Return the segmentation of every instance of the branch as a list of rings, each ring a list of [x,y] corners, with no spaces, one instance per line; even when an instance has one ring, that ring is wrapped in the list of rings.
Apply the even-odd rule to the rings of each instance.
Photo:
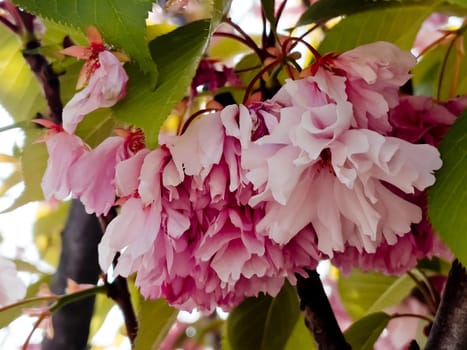
[[[452,264],[451,270],[449,274],[448,279],[434,323],[430,332],[428,341],[425,350],[460,350],[467,349],[467,276],[465,268],[456,260]]]
[[[131,300],[131,296],[129,292],[127,281],[123,276],[117,276],[112,283],[108,283],[107,277],[106,275],[104,282],[107,289],[107,296],[113,300],[119,307],[123,314],[126,330],[131,344],[133,344],[138,331],[138,322]],[[115,208],[113,207],[106,216],[100,216],[99,220],[103,233],[109,224],[117,215]],[[115,266],[118,260],[119,254],[118,252],[114,258],[113,265]]]
[[[109,283],[106,284],[107,290],[107,296],[114,300],[121,310],[124,317],[127,334],[130,340],[133,345],[138,331],[138,323],[136,315],[131,301],[131,297],[129,291],[127,281],[124,277],[117,276],[113,282],[109,284]]]
[[[41,85],[50,110],[50,120],[57,124],[61,124],[63,107],[60,95],[60,83],[57,75],[53,70],[51,66],[43,56],[33,52],[41,46],[39,41],[35,38],[26,43],[25,49],[23,52],[23,56],[38,79]]]
[[[302,275],[297,275],[297,290],[300,300],[300,306],[302,311],[304,311],[305,320],[305,324],[312,334],[318,346],[318,350],[351,350],[350,346],[346,341],[341,331],[323,287],[321,280],[316,270],[308,271],[309,277],[305,279]]]
[[[54,276],[51,289],[56,294],[63,294],[67,285],[67,278],[71,278],[78,283],[85,283],[96,284],[100,272],[97,255],[97,245],[103,235],[98,221],[95,216],[86,213],[82,204],[77,200],[72,200],[70,211],[66,226],[62,235],[62,249],[58,268]],[[81,350],[86,349],[89,335],[89,326],[93,313],[95,297],[92,296],[65,306],[53,314],[52,320],[54,329],[54,339],[44,339],[41,350]]]

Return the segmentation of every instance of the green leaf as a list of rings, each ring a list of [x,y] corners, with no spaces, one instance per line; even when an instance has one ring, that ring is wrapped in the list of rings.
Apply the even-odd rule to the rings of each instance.
[[[289,284],[285,283],[279,294],[273,299],[268,310],[266,321],[264,325],[263,335],[260,349],[269,350],[277,349],[278,350],[282,350],[290,337],[294,328],[294,325],[301,314],[296,289]]]
[[[13,259],[12,262],[15,263],[17,271],[23,271],[38,274],[44,274],[44,272],[35,265],[29,262],[19,259]]]
[[[222,333],[221,348],[223,350],[233,350],[229,340],[230,338],[228,332],[227,326],[227,322],[225,322],[222,329]]]
[[[112,118],[113,112],[109,109],[101,109],[86,116],[81,123],[77,126],[76,134],[81,137],[86,144],[93,148],[100,144],[104,140],[111,135],[116,126],[116,121]]]
[[[142,78],[141,73],[130,65],[127,69],[130,79],[126,98],[113,108],[116,118],[121,121],[134,125],[143,129],[145,133],[147,145],[152,148],[156,146],[159,129],[163,122],[168,116],[173,108],[181,101],[188,89],[195,73],[200,59],[206,47],[209,36],[210,21],[206,20],[200,20],[186,25],[157,38],[150,43],[151,52],[159,68],[159,84],[154,91]]]
[[[211,19],[211,32],[214,31],[217,26],[222,20],[225,14],[227,14],[230,8],[232,1],[233,0],[214,0],[213,5]]]
[[[2,212],[7,212],[13,210],[23,205],[33,201],[43,200],[43,195],[41,185],[41,181],[47,165],[48,154],[44,143],[33,143],[43,134],[43,130],[30,123],[30,125],[24,129],[26,135],[25,142],[21,157],[21,171],[25,187],[23,191],[10,207]]]
[[[52,45],[59,49],[63,49],[63,39],[68,36],[78,45],[83,45],[85,46],[89,44],[87,40],[86,35],[79,29],[75,27],[71,27],[61,23],[54,21],[46,19],[42,19],[43,22],[46,29],[46,31],[44,35],[41,39],[42,46],[47,46]]]
[[[273,28],[276,24],[275,11],[275,0],[261,0],[261,3],[263,11],[265,15],[265,16]]]
[[[14,304],[8,305],[0,308],[0,329],[8,326],[11,322],[17,318],[22,315],[23,309],[28,308],[39,306],[46,302],[50,300],[54,300],[57,298],[52,296],[50,297],[37,297],[29,299],[22,300]]]
[[[34,75],[21,54],[22,47],[20,42],[15,34],[8,30],[6,26],[0,25],[0,79],[3,83],[0,86],[0,103],[9,113],[16,122],[31,119],[39,112],[45,112],[47,108],[39,85]]]
[[[89,334],[90,339],[98,332],[100,328],[103,324],[107,315],[110,310],[115,304],[114,300],[104,295],[98,294],[95,300],[94,311],[91,322],[90,327],[90,336]]]
[[[371,0],[373,1],[365,0],[326,0],[324,1],[319,1],[310,6],[302,15],[297,23],[298,26],[325,21],[335,17],[346,15],[346,16],[358,13],[366,12],[372,10],[376,10],[388,8],[397,8],[413,6],[420,6],[425,0]]]
[[[57,207],[48,211],[43,210],[35,222],[33,230],[34,236],[34,241],[42,260],[44,260],[53,266],[57,266],[59,258],[61,243],[61,232],[62,232],[69,213],[70,201],[63,202]]]
[[[38,280],[28,286],[26,294],[25,299],[29,299],[37,296],[43,284],[48,286],[51,285],[53,279],[53,275],[51,274],[45,274],[41,276],[40,275],[39,280]]]
[[[467,241],[465,238],[465,229],[467,226],[467,217],[466,213],[467,203],[467,189],[465,185],[467,182],[467,111],[465,111],[457,120],[445,136],[440,146],[441,156],[443,160],[443,167],[437,172],[435,185],[428,190],[428,211],[431,223],[442,239],[449,247],[465,267],[467,264]]]
[[[135,340],[134,350],[154,350],[159,349],[161,343],[164,339],[173,323],[175,322],[178,311],[168,305],[164,299],[159,299],[154,301],[142,300],[140,302],[138,314],[139,328],[137,336]]]
[[[459,5],[465,7],[467,7],[467,0],[447,0],[448,3],[453,3],[451,4]]]
[[[290,284],[286,283],[278,295],[274,298],[263,295],[257,298],[248,298],[231,312],[227,320],[227,333],[230,346],[232,350],[254,349],[263,350],[283,350],[293,332],[300,314],[298,298],[294,288]]]
[[[410,294],[410,291],[415,287],[415,283],[408,276],[394,277],[388,276],[374,272],[363,272],[355,268],[349,276],[340,276],[338,282],[338,288],[341,299],[348,312],[353,319],[358,319],[371,312],[380,311],[386,308],[397,304]]]
[[[430,259],[426,258],[425,258],[419,261],[417,265],[417,269],[424,271],[425,271],[425,274],[429,274],[448,275],[451,268],[451,263],[445,260],[438,257],[434,257]]]
[[[352,349],[365,350],[372,350],[375,343],[384,329],[385,329],[391,317],[387,314],[382,312],[378,312],[369,315],[359,320],[350,326],[344,334],[347,341],[351,346]]]
[[[425,1],[420,1],[412,6],[369,11],[353,15],[343,19],[328,32],[325,37],[319,48],[320,52],[324,53],[332,51],[336,51],[340,52],[354,48],[357,46],[381,40],[391,42],[403,49],[409,50],[412,46],[417,33],[425,18],[429,16],[440,2],[439,0],[429,0]]]
[[[315,350],[316,346],[312,336],[309,329],[305,325],[305,321],[302,313],[300,315],[290,336],[283,350],[295,350],[302,349],[311,350]]]
[[[32,13],[36,14],[48,19],[80,28],[84,31],[90,25],[94,25],[101,33],[106,43],[122,49],[139,64],[140,70],[150,73],[155,82],[157,74],[157,67],[151,58],[147,45],[145,36],[146,32],[146,25],[145,21],[152,6],[153,0],[50,0],[46,1],[40,0],[15,0],[14,2]]]
[[[414,89],[414,94],[419,95],[431,96],[435,97],[437,95],[439,75],[443,59],[446,53],[446,49],[444,45],[435,48],[426,53],[412,70],[413,74],[412,80]]]
[[[2,196],[9,190],[16,185],[22,182],[23,180],[21,173],[19,168],[14,170],[11,174],[11,175],[6,178],[1,180],[0,189],[0,196]]]
[[[407,297],[410,293],[416,286],[415,282],[413,280],[409,275],[405,274],[395,279],[393,283],[389,285],[387,289],[376,299],[368,309],[366,313],[371,313],[383,310],[391,306],[399,304],[403,299]]]
[[[450,43],[444,43],[427,52],[413,69],[413,78],[414,90],[417,95],[429,95],[444,102],[454,95],[462,95],[467,94],[467,59],[464,54],[459,54],[456,44],[449,50]],[[467,47],[467,35],[464,34],[463,37],[458,39],[462,42],[463,47]],[[441,85],[439,84],[441,76]],[[444,63],[444,71],[442,69]],[[459,57],[461,60],[457,61]]]

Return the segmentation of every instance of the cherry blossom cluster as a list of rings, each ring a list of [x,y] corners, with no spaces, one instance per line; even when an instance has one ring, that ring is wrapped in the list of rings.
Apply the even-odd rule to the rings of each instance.
[[[424,97],[400,97],[399,89],[410,77],[409,70],[417,63],[413,56],[388,43],[376,42],[338,55],[332,54],[320,57],[295,80],[289,79],[271,99],[242,105],[229,105],[221,110],[202,114],[195,118],[177,135],[160,134],[158,148],[151,150],[145,146],[143,133],[137,129],[120,130],[92,150],[73,132],[84,116],[98,107],[111,106],[124,96],[127,77],[117,57],[103,48],[87,51],[88,67],[92,67],[86,88],[73,97],[64,110],[63,126],[47,125],[51,131],[46,138],[49,160],[42,184],[46,199],[63,199],[69,195],[80,199],[89,213],[106,216],[112,206],[120,205],[120,213],[108,226],[99,247],[99,261],[103,270],[124,276],[136,273],[136,283],[146,298],[164,298],[181,309],[211,310],[219,305],[228,310],[246,297],[266,293],[276,296],[285,280],[296,283],[296,274],[305,274],[307,269],[314,269],[320,260],[330,259],[345,272],[353,266],[398,274],[414,266],[417,260],[426,256],[448,253],[435,236],[426,218],[424,190],[435,182],[434,173],[442,164],[436,145],[448,127],[467,104],[465,99],[441,104]]]

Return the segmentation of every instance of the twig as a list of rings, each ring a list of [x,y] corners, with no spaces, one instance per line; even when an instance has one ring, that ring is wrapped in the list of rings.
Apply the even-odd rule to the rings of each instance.
[[[137,319],[131,300],[131,298],[128,287],[127,280],[121,276],[117,276],[113,282],[108,284],[105,279],[105,284],[107,288],[107,296],[113,300],[114,300],[121,310],[123,314],[128,337],[129,337],[131,344],[133,344],[137,334],[138,330],[138,323]]]
[[[25,49],[23,52],[23,56],[41,84],[47,102],[50,110],[50,114],[49,119],[57,124],[61,123],[63,106],[60,95],[60,83],[57,75],[53,70],[51,66],[43,56],[33,52],[40,47],[40,43],[37,39],[33,39],[26,43]]]
[[[420,281],[415,275],[413,272],[409,271],[408,270],[407,274],[415,283],[419,291],[423,297],[425,303],[428,307],[431,313],[435,314],[438,306],[436,301],[432,292],[429,288],[430,288],[424,281]]]
[[[322,283],[316,270],[308,271],[309,278],[305,278],[301,275],[297,275],[297,289],[300,300],[300,306],[304,313],[305,319],[305,323],[307,327],[313,335],[319,350],[351,350],[350,346],[346,341],[338,324],[328,299],[325,293]]]
[[[107,291],[107,296],[113,300],[114,300],[121,310],[123,314],[125,325],[130,342],[133,344],[138,331],[138,321],[132,304],[127,282],[125,278],[118,276],[110,283],[109,283],[106,275],[104,281]],[[108,225],[117,215],[115,208],[113,207],[106,216],[99,216],[99,222],[104,233]],[[115,266],[118,260],[119,253],[117,253],[112,264]]]

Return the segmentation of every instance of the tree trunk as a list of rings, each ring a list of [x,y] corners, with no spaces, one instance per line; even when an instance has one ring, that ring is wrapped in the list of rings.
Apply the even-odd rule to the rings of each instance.
[[[97,282],[100,271],[97,254],[97,246],[102,236],[102,232],[99,222],[95,216],[86,213],[82,204],[77,200],[73,200],[66,226],[62,235],[62,249],[58,268],[54,277],[51,288],[52,292],[59,294],[64,294],[68,277],[79,283],[88,283],[93,284]],[[87,348],[89,333],[89,327],[93,312],[95,297],[89,297],[80,301],[67,305],[55,313],[52,318],[54,331],[53,339],[45,338],[42,344],[42,350],[83,350]]]

